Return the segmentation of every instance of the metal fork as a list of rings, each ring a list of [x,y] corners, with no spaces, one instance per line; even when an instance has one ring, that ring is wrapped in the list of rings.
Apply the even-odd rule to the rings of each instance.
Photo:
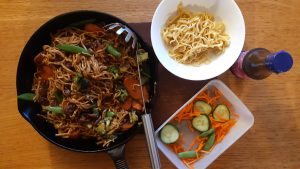
[[[140,86],[143,102],[144,110],[145,114],[143,116],[142,114],[142,119],[145,132],[146,139],[147,141],[149,154],[150,156],[151,164],[153,169],[160,169],[160,161],[158,152],[155,139],[154,136],[154,129],[151,114],[147,113],[145,103],[144,95],[142,87],[140,71],[139,63],[138,62],[138,58],[136,58],[137,62],[139,77]],[[137,48],[138,39],[134,32],[126,26],[120,23],[112,23],[105,26],[107,30],[111,30],[115,31],[118,36],[122,35],[123,33],[126,34],[125,41],[127,44],[132,38],[132,42],[131,47],[136,50],[136,57],[138,56],[137,54],[138,46]]]

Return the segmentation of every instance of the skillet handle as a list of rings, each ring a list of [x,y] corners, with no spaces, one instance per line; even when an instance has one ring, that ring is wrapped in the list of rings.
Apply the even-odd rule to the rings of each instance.
[[[116,169],[129,169],[128,165],[125,159],[125,144],[122,145],[114,149],[110,150],[107,152],[112,159],[115,165]]]

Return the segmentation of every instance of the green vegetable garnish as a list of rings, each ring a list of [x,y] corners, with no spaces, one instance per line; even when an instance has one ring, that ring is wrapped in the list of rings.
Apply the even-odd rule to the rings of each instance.
[[[23,100],[29,101],[33,101],[33,99],[35,96],[35,94],[33,93],[25,93],[18,95],[18,99]]]
[[[61,114],[63,114],[63,110],[62,107],[58,106],[45,106],[47,107],[43,107],[43,109],[50,111],[54,113]]]
[[[63,51],[73,53],[78,53],[82,54],[86,56],[92,56],[90,51],[88,51],[88,50],[81,47],[75,45],[65,44],[59,44],[55,46],[57,47],[57,48]]]
[[[131,66],[127,65],[120,65],[119,69],[121,73],[122,72],[126,72],[129,68]]]
[[[138,121],[138,115],[137,117],[136,112],[132,111],[134,112],[129,112],[130,122],[131,123],[136,123],[134,122]]]
[[[119,101],[124,102],[128,96],[128,93],[126,89],[119,89],[116,91],[118,94],[118,100],[121,100]]]
[[[56,101],[59,103],[61,103],[63,100],[63,94],[60,90],[56,90],[54,94],[55,96]]]
[[[111,117],[115,116],[115,112],[111,111],[107,111],[106,113],[106,117]]]
[[[93,114],[96,114],[98,116],[99,115],[99,111],[98,108],[94,107],[92,109]]]
[[[118,73],[119,71],[117,67],[113,65],[111,66],[109,66],[107,70],[108,71],[112,73]]]
[[[109,43],[106,48],[106,51],[110,54],[116,57],[121,57],[121,53],[111,45]]]
[[[102,135],[106,133],[104,121],[103,123],[99,123],[98,128],[97,126],[96,130],[100,135]]]
[[[111,121],[110,120],[106,120],[105,123],[105,125],[108,129],[111,123]]]
[[[113,66],[109,66],[107,70],[108,71],[112,73],[114,78],[114,79],[118,79],[122,76],[119,75],[119,70],[116,66],[112,65]]]
[[[88,88],[89,82],[89,81],[80,74],[77,74],[73,79],[74,83],[75,81],[79,87],[79,88],[83,90]]]
[[[138,54],[137,57],[139,63],[141,63],[147,60],[148,60],[148,52],[145,52]]]

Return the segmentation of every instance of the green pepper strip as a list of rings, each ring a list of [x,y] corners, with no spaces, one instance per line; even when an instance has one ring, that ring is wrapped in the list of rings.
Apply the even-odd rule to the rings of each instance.
[[[44,107],[44,109],[50,111],[54,113],[60,114],[64,114],[63,113],[62,107],[58,106],[48,106]]]
[[[111,45],[109,43],[106,48],[106,51],[110,54],[116,57],[121,57],[121,53]]]
[[[56,45],[57,48],[63,51],[73,53],[78,53],[88,56],[92,56],[90,52],[90,51],[87,50],[81,47],[75,45],[63,44],[60,44]]]
[[[25,93],[18,95],[18,99],[23,100],[29,101],[33,101],[33,99],[35,96],[35,94],[33,93]]]

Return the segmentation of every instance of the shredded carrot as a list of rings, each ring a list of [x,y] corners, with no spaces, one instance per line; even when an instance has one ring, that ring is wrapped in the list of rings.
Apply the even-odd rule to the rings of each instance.
[[[198,148],[194,151],[199,152],[202,150],[202,149],[204,145],[204,142],[200,142],[202,143],[199,143]]]
[[[184,146],[184,138],[181,132],[179,139],[176,143],[170,145],[170,148],[176,153],[178,153],[186,151],[190,151],[194,150],[196,152],[197,156],[194,158],[182,159],[182,161],[187,167],[191,169],[194,167],[191,165],[200,159],[203,158],[204,154],[210,153],[218,143],[220,143],[228,133],[232,127],[236,124],[237,120],[236,119],[240,116],[236,113],[235,113],[230,103],[222,94],[217,88],[210,88],[196,96],[194,100],[189,103],[174,117],[173,121],[180,123],[184,121],[187,121],[187,126],[191,132],[196,132],[192,125],[191,120],[195,117],[201,115],[201,112],[193,109],[194,103],[200,100],[205,102],[211,105],[213,109],[219,104],[223,104],[227,106],[230,110],[231,114],[231,119],[225,122],[220,122],[216,121],[210,114],[209,116],[211,124],[211,128],[215,128],[215,142],[209,151],[204,151],[203,148],[208,138],[207,137],[203,138],[198,135],[192,140],[186,150]]]
[[[189,128],[191,132],[194,132],[195,130],[192,125],[191,121],[189,121],[191,120],[187,121],[188,125],[188,129]]]
[[[240,117],[239,116],[236,112],[232,111],[230,112],[230,116],[231,116],[236,119]]]
[[[189,146],[188,150],[192,150],[192,149],[197,141],[197,136],[191,143]]]

